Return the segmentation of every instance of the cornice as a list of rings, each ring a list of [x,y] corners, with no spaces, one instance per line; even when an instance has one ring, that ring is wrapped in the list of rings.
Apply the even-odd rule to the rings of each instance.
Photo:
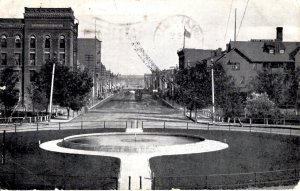
[[[14,23],[0,23],[0,27],[1,29],[4,28],[14,28],[23,29],[24,28],[24,24]]]

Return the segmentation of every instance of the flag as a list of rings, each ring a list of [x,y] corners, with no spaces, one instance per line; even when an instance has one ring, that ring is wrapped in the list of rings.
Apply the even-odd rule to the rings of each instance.
[[[191,36],[191,34],[188,30],[184,29],[184,36],[188,38],[192,37]]]

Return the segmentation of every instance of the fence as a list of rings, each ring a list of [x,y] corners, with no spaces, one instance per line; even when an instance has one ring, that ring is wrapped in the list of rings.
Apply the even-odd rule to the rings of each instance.
[[[12,117],[4,118],[0,118],[0,124],[15,123],[34,123],[39,122],[48,121],[49,117],[47,114],[46,116],[42,116],[28,117]]]
[[[217,114],[215,114],[214,119],[219,122],[235,123],[239,123],[240,122],[245,123],[245,125],[255,125],[253,124],[260,125],[267,125],[271,124],[278,125],[300,125],[300,116],[294,115],[287,116],[279,118],[267,118],[269,117],[263,118],[251,118],[242,116],[238,117],[233,117],[226,120],[221,116]],[[197,118],[196,120],[195,113],[195,112],[188,110],[185,112],[185,116],[186,116],[196,121],[197,119],[202,118],[204,116],[208,117],[208,121],[212,119],[212,115],[211,111],[207,110],[198,110],[196,113]]]
[[[236,131],[256,132],[274,134],[295,135],[300,135],[300,127],[294,126],[289,126],[267,125],[269,126],[263,125],[241,125],[237,123],[230,124],[220,123],[214,123],[216,124],[208,123],[204,123],[184,122],[162,121],[142,121],[140,123],[143,129],[144,128],[155,128],[166,129],[170,128],[175,129],[188,129],[211,130]]]
[[[188,176],[167,176],[153,177],[152,184],[152,189],[164,190],[167,189],[204,189],[232,189],[257,187],[278,186],[296,184],[299,180],[300,176],[299,175],[300,169],[289,169],[285,170],[270,171],[260,172],[243,173],[227,174],[202,175]]]
[[[90,189],[88,190],[95,189],[101,190],[108,189],[106,190],[118,189],[118,177],[106,177],[86,175],[68,175],[46,174],[20,173],[11,172],[0,172],[0,185],[1,189],[10,189],[8,190],[17,189],[24,189],[28,190],[32,189],[47,190],[54,190],[55,188],[60,189]]]
[[[211,122],[202,123],[198,123],[182,121],[136,121],[138,120],[130,121],[88,121],[80,120],[82,121],[70,122],[46,123],[35,123],[19,125],[17,124],[8,124],[0,126],[0,130],[6,130],[6,132],[16,132],[31,131],[54,130],[60,130],[83,129],[87,129],[116,128],[120,129],[133,128],[157,128],[164,129],[168,128],[181,129],[188,129],[211,130],[238,131],[257,132],[275,134],[296,135],[300,135],[300,126],[282,125],[263,125],[231,123],[217,123],[212,124]]]
[[[45,123],[27,124],[22,126],[12,125],[6,127],[6,132],[38,131],[47,130],[67,130],[76,129],[78,130],[115,128],[118,129],[133,128],[154,129],[156,128],[160,130],[169,129],[190,129],[212,131],[220,130],[225,131],[237,131],[262,132],[272,134],[277,134],[300,135],[300,128],[284,126],[285,127],[269,126],[246,126],[234,125],[212,124],[208,123],[204,124],[182,121],[97,121],[85,121],[81,121],[64,123],[51,123],[50,125]],[[298,181],[300,169],[291,169],[293,170],[288,170],[265,172],[242,173],[234,174],[222,174],[202,176],[159,177],[153,177],[152,182],[153,189],[169,189],[173,188],[188,189],[230,189],[235,188],[264,186],[290,184]],[[49,189],[58,188],[73,189],[73,184],[75,189],[92,189],[86,186],[89,181],[88,177],[68,176],[67,178],[62,175],[53,175],[43,174],[39,175],[35,174],[33,175],[29,174],[23,175],[16,173],[4,173],[0,173],[0,184],[1,188],[17,188],[32,189],[30,188]],[[96,182],[100,182],[97,189],[104,189],[108,186],[112,189],[117,189],[117,183],[112,187],[113,183],[118,181],[117,178],[97,177],[100,179],[92,179]],[[40,176],[39,180],[31,181],[29,177]],[[29,180],[19,181],[22,176],[27,176]],[[88,179],[78,186],[78,180],[84,180],[84,177]],[[102,178],[105,179],[101,185]]]

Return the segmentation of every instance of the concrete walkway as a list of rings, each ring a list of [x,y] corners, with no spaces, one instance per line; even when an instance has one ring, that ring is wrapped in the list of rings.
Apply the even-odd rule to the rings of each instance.
[[[176,145],[160,146],[156,147],[157,150],[154,152],[143,152],[137,153],[122,151],[124,152],[118,152],[114,151],[110,152],[99,151],[81,150],[66,148],[57,145],[63,140],[56,140],[47,142],[40,144],[40,146],[42,149],[54,152],[87,155],[95,155],[113,157],[119,158],[121,160],[121,164],[119,180],[119,188],[122,190],[129,190],[129,177],[131,177],[130,189],[135,190],[141,189],[146,190],[151,190],[151,171],[149,161],[149,159],[156,156],[173,155],[177,155],[199,153],[211,152],[220,150],[228,148],[228,144],[217,141],[211,140],[204,140],[204,141],[187,144]],[[136,136],[137,136],[144,133],[137,133]],[[108,133],[111,134],[120,134],[118,133]],[[140,181],[142,181],[142,185],[140,185]],[[101,133],[102,136],[106,134]]]

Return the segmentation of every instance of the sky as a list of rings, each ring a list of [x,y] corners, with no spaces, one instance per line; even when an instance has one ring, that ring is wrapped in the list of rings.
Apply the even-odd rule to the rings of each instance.
[[[234,38],[234,13],[236,8],[237,41],[247,41],[251,39],[272,39],[276,38],[276,27],[283,27],[283,41],[300,41],[300,0],[185,0],[86,0],[82,1],[68,0],[0,0],[1,4],[0,9],[0,18],[23,18],[24,7],[72,7],[75,16],[79,23],[79,38],[90,38],[95,36],[102,41],[102,62],[106,67],[114,73],[127,74],[139,74],[150,73],[150,71],[137,55],[131,43],[133,38],[139,43],[146,53],[160,69],[169,69],[178,65],[178,58],[177,51],[182,48],[184,43],[186,48],[209,49],[225,48],[227,43]],[[191,33],[190,39],[186,37],[184,42],[184,28]]]

